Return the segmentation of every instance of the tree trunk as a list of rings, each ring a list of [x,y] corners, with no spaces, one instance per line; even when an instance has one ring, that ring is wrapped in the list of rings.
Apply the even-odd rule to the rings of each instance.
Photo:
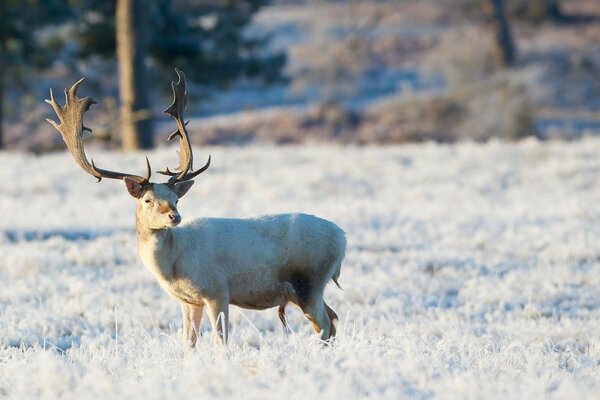
[[[4,129],[3,131],[4,115],[3,111],[4,103],[4,86],[3,77],[0,72],[0,149],[4,149]]]
[[[4,77],[6,72],[6,68],[4,66],[6,61],[5,61],[4,57],[6,57],[6,36],[0,34],[0,149],[3,149],[5,147],[4,138],[4,132],[3,128],[4,118],[4,94],[5,96]],[[4,2],[0,0],[0,11],[1,15],[5,14]]]
[[[564,15],[557,0],[546,0],[546,12],[549,17],[554,20],[558,21],[563,20],[565,16]]]
[[[142,0],[118,0],[116,11],[116,30],[117,56],[119,68],[119,86],[121,102],[120,111],[120,126],[123,150],[127,151],[142,148],[151,148],[153,144],[153,137],[152,122],[149,107],[146,71],[144,61],[147,44],[147,36],[145,32],[145,12]]]
[[[3,130],[4,122],[4,101],[5,89],[4,82],[5,70],[2,65],[2,58],[5,53],[4,51],[5,47],[3,45],[0,40],[0,149],[3,149],[5,147],[4,128]]]
[[[505,0],[491,0],[494,10],[494,16],[493,20],[496,40],[499,51],[501,61],[505,67],[511,67],[515,64],[516,58],[516,48],[512,36],[508,19],[505,10]]]

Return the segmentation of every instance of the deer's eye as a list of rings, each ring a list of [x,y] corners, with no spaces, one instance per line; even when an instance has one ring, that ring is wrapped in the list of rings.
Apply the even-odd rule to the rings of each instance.
[[[153,202],[149,199],[146,199],[145,202],[147,204],[149,204]]]

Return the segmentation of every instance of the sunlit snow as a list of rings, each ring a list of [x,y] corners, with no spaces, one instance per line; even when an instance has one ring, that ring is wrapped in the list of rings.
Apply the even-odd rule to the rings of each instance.
[[[452,146],[430,144],[399,147],[295,147],[195,148],[197,164],[212,154],[212,165],[180,203],[181,216],[243,216],[292,211],[310,212],[338,223],[347,233],[349,247],[340,280],[343,291],[330,284],[324,297],[340,316],[336,345],[325,348],[312,333],[309,324],[301,313],[288,305],[288,320],[294,333],[284,336],[275,309],[258,312],[231,307],[231,339],[227,348],[213,347],[207,318],[202,319],[203,334],[195,351],[183,353],[179,304],[160,289],[136,255],[133,203],[121,181],[98,182],[82,172],[67,152],[43,156],[0,153],[0,394],[13,398],[213,398],[276,399],[449,398],[572,398],[597,397],[600,383],[600,140],[589,139],[573,143],[463,144]],[[98,166],[143,174],[145,153],[121,154],[89,150]],[[155,170],[178,164],[173,147],[147,153]]]

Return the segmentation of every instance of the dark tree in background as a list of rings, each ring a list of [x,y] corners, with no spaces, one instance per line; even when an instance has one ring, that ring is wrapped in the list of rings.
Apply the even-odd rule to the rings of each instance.
[[[76,38],[80,42],[80,57],[101,55],[109,60],[114,59],[116,53],[119,65],[121,101],[121,130],[124,149],[152,146],[152,129],[146,118],[150,118],[149,113],[143,111],[149,106],[148,87],[154,86],[147,80],[148,73],[146,69],[150,63],[155,71],[162,71],[172,78],[174,66],[183,69],[190,80],[207,86],[224,87],[241,77],[261,80],[268,83],[282,79],[282,69],[286,60],[284,53],[273,54],[265,52],[269,39],[269,35],[249,36],[245,32],[255,13],[268,2],[264,0],[200,0],[178,1],[163,0],[153,1],[131,0],[81,0],[79,4],[80,23],[76,25]]]
[[[60,47],[59,41],[54,42],[49,36],[40,34],[43,28],[62,23],[71,16],[70,10],[64,6],[64,1],[58,0],[0,0],[0,148],[4,147],[3,123],[4,119],[4,102],[8,89],[14,88],[18,85],[25,87],[34,80],[32,74],[37,71],[49,69],[56,55],[55,51]]]
[[[506,4],[505,0],[491,0],[493,8],[493,23],[495,32],[495,36],[500,55],[500,59],[505,67],[511,67],[515,64],[516,58],[516,50],[510,27],[509,21],[506,14]]]
[[[148,42],[146,10],[142,0],[118,0],[116,11],[116,46],[119,69],[120,115],[120,131],[123,150],[131,150],[139,148],[147,149],[153,146],[151,134],[153,130],[150,114],[146,111],[149,107],[148,85],[146,69],[144,65]]]

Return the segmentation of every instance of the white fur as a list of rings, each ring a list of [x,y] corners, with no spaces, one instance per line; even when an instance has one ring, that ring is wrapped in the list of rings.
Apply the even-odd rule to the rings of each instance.
[[[228,305],[233,304],[244,308],[261,309],[279,306],[281,319],[285,326],[283,309],[289,301],[300,307],[324,340],[335,334],[333,322],[338,316],[323,302],[323,291],[328,281],[332,279],[337,282],[346,245],[344,232],[335,224],[314,216],[303,214],[282,214],[243,219],[205,218],[189,219],[176,226],[165,216],[169,213],[179,215],[176,209],[177,191],[181,197],[190,187],[180,190],[176,187],[172,190],[164,184],[154,184],[139,197],[136,215],[139,253],[143,263],[154,275],[165,291],[181,302],[184,325],[183,340],[194,346],[203,309],[205,305],[214,330],[223,340],[227,341]]]

